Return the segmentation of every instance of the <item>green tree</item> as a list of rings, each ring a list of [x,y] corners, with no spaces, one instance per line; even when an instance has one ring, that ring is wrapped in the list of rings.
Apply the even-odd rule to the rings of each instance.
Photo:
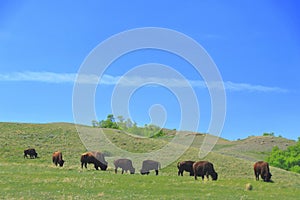
[[[280,150],[277,146],[273,147],[272,151],[270,155],[267,159],[267,160],[270,164],[270,165],[281,168],[286,170],[293,171],[299,173],[300,173],[300,141],[298,138],[298,143],[297,141],[296,145],[290,146],[285,150]]]
[[[119,127],[117,123],[115,122],[113,114],[109,114],[108,116],[107,114],[107,119],[105,120],[100,121],[99,123],[99,127],[104,128],[108,128],[119,129]]]

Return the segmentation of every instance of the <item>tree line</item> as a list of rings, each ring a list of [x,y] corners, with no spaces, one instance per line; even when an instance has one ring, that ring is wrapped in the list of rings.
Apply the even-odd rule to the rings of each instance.
[[[142,136],[155,138],[156,137],[161,137],[165,135],[161,127],[158,126],[153,124],[146,124],[143,126],[138,126],[137,123],[128,118],[129,119],[126,119],[122,116],[117,116],[116,120],[113,114],[108,114],[106,119],[104,120],[99,121],[95,120],[92,121],[92,126],[96,128],[109,128],[123,130],[131,133],[134,134]]]

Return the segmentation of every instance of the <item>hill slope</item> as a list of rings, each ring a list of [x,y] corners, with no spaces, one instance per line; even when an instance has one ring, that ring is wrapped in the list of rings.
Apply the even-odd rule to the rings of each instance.
[[[88,166],[88,170],[80,168],[80,154],[86,151],[86,147],[82,143],[74,125],[65,123],[39,124],[0,123],[0,168],[1,174],[0,187],[3,198],[9,198],[42,199],[52,197],[56,199],[78,199],[97,198],[102,197],[116,199],[138,199],[142,198],[155,199],[180,199],[184,198],[199,199],[199,193],[203,199],[270,199],[274,198],[295,199],[300,195],[300,175],[271,167],[274,183],[270,184],[254,180],[253,169],[253,160],[259,159],[268,154],[271,145],[263,145],[258,148],[253,148],[253,143],[259,146],[262,139],[268,144],[277,145],[283,144],[282,149],[294,142],[281,138],[254,137],[239,141],[231,141],[219,139],[213,151],[204,158],[214,163],[215,169],[219,174],[219,180],[215,182],[209,181],[194,181],[193,177],[186,176],[178,178],[176,165],[179,160],[199,160],[198,155],[199,147],[205,135],[198,135],[191,146],[180,158],[161,170],[158,178],[152,173],[148,176],[121,174],[114,174],[110,157],[111,152],[102,149],[107,155],[107,159],[110,164],[107,172],[95,171],[92,166]],[[170,138],[152,139],[132,137],[119,130],[105,129],[104,132],[107,138],[120,148],[133,152],[144,152],[157,150],[168,143]],[[64,168],[57,168],[52,164],[51,159],[52,151],[61,150],[66,161]],[[35,147],[39,155],[39,159],[23,159],[23,150],[29,147]],[[245,191],[243,186],[247,183],[251,183],[254,187],[253,191]],[[84,127],[92,132],[94,128]],[[264,153],[256,154],[257,150]]]

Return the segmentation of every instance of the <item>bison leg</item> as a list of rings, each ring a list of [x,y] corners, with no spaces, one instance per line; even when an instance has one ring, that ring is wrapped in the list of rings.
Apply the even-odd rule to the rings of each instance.
[[[257,182],[259,179],[259,173],[255,172],[255,177]]]
[[[179,170],[178,173],[178,177],[179,175],[183,176],[183,170]]]
[[[98,165],[94,164],[95,169],[98,170],[99,170]]]
[[[194,176],[195,180],[197,180],[197,175],[195,173]]]
[[[81,167],[82,169],[84,165],[86,169],[87,167],[87,162],[83,162],[81,163]]]
[[[204,179],[204,175],[200,176],[202,177],[202,182]]]
[[[84,165],[86,169],[87,167],[87,163],[83,162],[81,162],[81,166],[82,170]]]
[[[123,174],[124,173],[124,169],[123,168],[121,173]]]
[[[197,170],[193,169],[194,175],[195,180],[197,180],[197,176],[196,171]]]
[[[260,174],[258,169],[254,167],[254,172],[256,180],[257,182],[259,180],[259,176]]]
[[[158,174],[158,170],[155,170],[156,174],[157,176]]]
[[[115,168],[115,174],[117,174],[117,168]]]
[[[197,174],[195,169],[193,170],[194,172],[194,177],[196,181],[197,179]]]

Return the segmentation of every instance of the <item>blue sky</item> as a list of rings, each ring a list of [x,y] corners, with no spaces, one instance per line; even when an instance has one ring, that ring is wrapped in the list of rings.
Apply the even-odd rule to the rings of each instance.
[[[72,97],[75,78],[84,60],[97,45],[111,36],[130,29],[146,27],[159,27],[171,29],[182,33],[192,38],[204,47],[217,66],[224,82],[226,93],[226,118],[221,137],[231,139],[244,138],[250,135],[260,135],[264,132],[270,132],[293,139],[299,138],[300,100],[299,82],[300,56],[300,21],[298,1],[258,1],[90,1],[1,1],[0,6],[0,94],[0,122],[31,122],[36,123],[59,122],[73,122]],[[199,131],[207,132],[211,116],[210,97],[202,78],[187,61],[171,53],[152,49],[146,49],[125,54],[112,63],[107,69],[101,83],[98,85],[95,97],[96,112],[98,120],[104,119],[111,111],[111,97],[117,82],[124,74],[140,65],[150,63],[159,63],[167,65],[176,70],[190,82],[198,98],[200,115]],[[139,88],[131,97],[128,103],[131,117],[139,125],[150,124],[149,108],[155,108],[166,113],[166,121],[163,125],[169,128],[179,128],[180,110],[178,99],[166,88],[154,85]],[[141,78],[146,79],[146,74],[138,74],[130,80],[137,86]],[[152,74],[151,78],[162,80],[164,75],[158,73],[159,77]]]

